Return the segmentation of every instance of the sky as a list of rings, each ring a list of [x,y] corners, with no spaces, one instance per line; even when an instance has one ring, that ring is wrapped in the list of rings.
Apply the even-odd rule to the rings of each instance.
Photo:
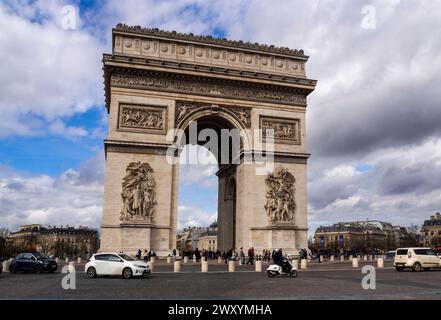
[[[308,150],[311,154],[308,165],[308,212],[310,233],[320,226],[340,221],[378,219],[402,225],[420,224],[432,214],[441,210],[441,49],[441,2],[436,0],[340,0],[240,1],[236,0],[124,1],[0,0],[0,226],[15,230],[22,224],[33,223],[99,227],[101,219],[104,167],[103,140],[106,136],[107,116],[104,101],[102,54],[111,52],[111,28],[119,23],[216,36],[305,50],[310,57],[306,70],[309,78],[318,80],[316,91],[308,97],[307,120]],[[181,173],[178,227],[209,224],[217,217],[217,183],[215,163],[206,165],[185,165]],[[66,12],[75,12],[74,28],[66,28]],[[193,154],[204,150],[191,149]]]

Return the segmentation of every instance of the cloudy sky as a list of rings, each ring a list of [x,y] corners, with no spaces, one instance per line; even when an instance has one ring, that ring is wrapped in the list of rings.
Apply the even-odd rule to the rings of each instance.
[[[106,135],[107,115],[105,111],[101,59],[104,52],[111,53],[111,28],[119,22],[199,34],[212,35],[302,49],[311,57],[307,66],[308,77],[319,80],[316,91],[310,95],[307,117],[308,145],[311,156],[308,169],[309,217],[312,232],[318,225],[344,220],[379,219],[404,225],[419,224],[431,214],[441,209],[441,2],[436,0],[378,0],[356,1],[352,0],[228,1],[185,0],[177,1],[64,1],[54,0],[34,1],[0,0],[0,226],[14,230],[23,223],[61,224],[99,226],[101,218],[103,183],[103,140]],[[179,205],[179,225],[206,225],[216,218],[217,196],[215,165],[191,166],[182,171]],[[65,5],[75,5],[77,16],[75,30],[64,30]]]

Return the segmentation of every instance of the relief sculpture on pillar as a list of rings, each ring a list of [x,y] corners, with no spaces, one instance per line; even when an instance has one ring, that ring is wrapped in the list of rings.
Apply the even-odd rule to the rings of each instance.
[[[122,191],[121,195],[122,199],[122,207],[120,216],[120,220],[124,222],[130,222],[134,221],[139,222],[145,222],[150,223],[152,220],[156,203],[155,194],[155,180],[153,176],[153,170],[148,163],[132,162],[127,166],[126,175],[123,179],[122,186]]]
[[[274,172],[268,175],[265,181],[267,189],[266,194],[266,200],[265,209],[270,222],[293,222],[296,208],[295,199],[295,186],[294,188],[295,179],[293,175],[286,169],[279,167],[274,170]]]

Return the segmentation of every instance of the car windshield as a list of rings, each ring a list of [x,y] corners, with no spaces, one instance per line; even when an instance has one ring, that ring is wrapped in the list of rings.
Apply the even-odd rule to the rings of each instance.
[[[49,259],[48,257],[40,253],[35,253],[34,255],[37,259],[41,260],[42,259]]]
[[[134,261],[134,259],[129,256],[125,254],[119,254],[119,255],[123,260],[130,261]]]

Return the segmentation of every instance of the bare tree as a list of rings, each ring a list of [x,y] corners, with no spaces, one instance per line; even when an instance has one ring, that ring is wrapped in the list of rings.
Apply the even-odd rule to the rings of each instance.
[[[7,237],[10,233],[9,229],[5,228],[0,228],[0,238],[6,239]]]
[[[38,239],[38,243],[37,243],[39,248],[44,255],[49,255],[55,251],[56,235],[52,234],[43,234],[45,235],[41,235]]]

